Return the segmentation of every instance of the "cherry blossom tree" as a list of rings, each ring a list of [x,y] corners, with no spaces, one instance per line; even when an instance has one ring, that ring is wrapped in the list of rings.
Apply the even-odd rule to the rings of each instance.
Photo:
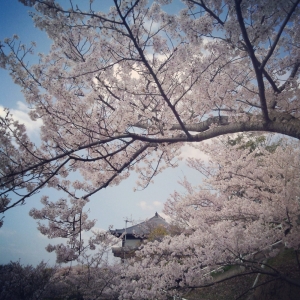
[[[70,2],[70,7],[64,7],[52,0],[22,0],[25,5],[34,5],[36,11],[32,15],[35,25],[47,33],[53,44],[48,54],[34,54],[35,44],[27,46],[20,43],[17,34],[0,43],[0,66],[8,70],[16,84],[20,85],[29,107],[32,120],[42,120],[39,144],[30,140],[23,125],[18,123],[8,111],[0,120],[0,213],[21,204],[45,187],[59,190],[64,195],[57,201],[42,197],[44,208],[31,210],[31,216],[41,221],[38,229],[49,238],[60,237],[67,239],[67,244],[49,245],[47,251],[55,251],[59,262],[77,260],[87,267],[84,273],[71,273],[63,287],[81,282],[80,294],[91,292],[94,296],[102,287],[106,298],[115,288],[123,299],[162,299],[182,293],[188,288],[196,288],[211,284],[211,271],[227,265],[242,265],[248,273],[259,272],[294,283],[292,279],[269,267],[265,260],[279,251],[271,245],[279,242],[299,251],[299,144],[285,139],[271,149],[256,139],[253,147],[240,147],[245,144],[223,139],[204,145],[203,141],[229,134],[244,132],[276,132],[296,139],[300,139],[299,101],[300,31],[300,0],[184,0],[185,9],[175,14],[169,14],[172,0],[113,0],[111,9],[107,12],[97,10],[97,1],[87,1],[88,8],[79,7]],[[183,233],[144,245],[127,267],[112,269],[106,268],[103,257],[113,240],[98,233],[84,243],[82,233],[91,229],[94,223],[84,210],[90,196],[104,188],[118,184],[134,171],[140,176],[138,188],[145,188],[152,180],[154,176],[168,167],[174,167],[182,146],[189,143],[213,158],[209,163],[191,158],[188,164],[208,178],[201,186],[193,187],[186,180],[181,183],[187,189],[185,194],[174,193],[164,210],[184,229]],[[71,174],[76,174],[78,180],[72,180]],[[88,253],[96,247],[95,255]]]
[[[79,203],[75,210],[80,219],[81,210],[91,195],[108,186],[115,186],[134,171],[140,176],[139,187],[145,188],[154,176],[167,167],[174,167],[182,145],[188,142],[195,143],[226,134],[250,131],[275,132],[299,139],[300,135],[299,106],[299,0],[284,1],[216,0],[183,0],[186,8],[174,15],[167,12],[172,0],[145,1],[113,0],[111,9],[106,13],[96,10],[96,1],[89,1],[89,8],[84,10],[70,2],[70,7],[66,8],[52,0],[22,1],[25,5],[34,5],[36,11],[32,16],[35,26],[46,32],[53,42],[49,54],[37,54],[38,63],[30,64],[30,56],[34,54],[35,43],[28,46],[20,44],[16,35],[3,41],[0,46],[0,66],[9,71],[15,83],[21,86],[26,100],[31,109],[30,115],[33,120],[41,119],[43,123],[40,136],[41,140],[39,145],[32,142],[27,136],[25,127],[13,119],[9,112],[0,121],[0,163],[1,180],[0,213],[19,205],[46,186],[57,189],[71,199],[71,205]],[[75,213],[63,220],[68,223],[77,220]],[[69,175],[76,172],[78,180],[72,181]],[[57,208],[47,217],[56,219]],[[56,205],[66,205],[59,200]],[[62,236],[67,233],[61,229]]]
[[[80,264],[96,266],[98,268],[99,265],[108,264],[107,258],[107,254],[111,252],[111,248],[120,242],[122,238],[117,238],[108,231],[101,231],[93,229],[96,220],[89,220],[87,212],[82,211],[86,201],[82,200],[80,201],[71,199],[69,203],[66,199],[61,199],[56,202],[49,201],[48,197],[43,197],[42,201],[43,208],[39,210],[34,208],[29,213],[33,218],[38,220],[38,229],[40,233],[46,236],[50,239],[61,238],[66,242],[55,245],[49,244],[46,248],[47,252],[56,252],[56,259],[57,263],[64,263],[71,262],[75,260]],[[91,230],[91,234],[90,237],[83,237],[84,233]]]
[[[208,162],[192,158],[188,161],[190,166],[206,176],[205,183],[195,187],[185,180],[181,183],[187,191],[182,194],[175,192],[165,205],[165,212],[185,229],[182,234],[165,238],[160,242],[147,243],[141,248],[124,272],[122,299],[167,299],[171,296],[180,296],[190,289],[208,286],[218,283],[212,279],[212,272],[222,271],[222,267],[230,265],[241,266],[244,271],[231,277],[260,273],[270,276],[273,279],[282,280],[300,287],[299,282],[269,265],[267,259],[276,255],[279,251],[281,245],[292,248],[297,252],[300,248],[300,222],[299,179],[300,173],[299,142],[291,143],[283,140],[278,144],[267,145],[259,138],[233,146],[223,139],[210,144],[202,144],[196,146],[214,159]]]
[[[81,263],[76,265],[71,265],[67,267],[58,266],[55,273],[52,277],[52,282],[50,287],[46,291],[46,297],[53,298],[57,297],[58,295],[63,298],[70,299],[118,299],[119,283],[121,270],[125,267],[119,262],[109,263],[105,251],[98,251],[97,253],[92,255],[82,254],[79,261]]]

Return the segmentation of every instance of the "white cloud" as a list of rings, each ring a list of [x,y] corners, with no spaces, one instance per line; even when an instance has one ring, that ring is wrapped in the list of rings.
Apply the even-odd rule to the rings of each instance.
[[[159,28],[160,27],[160,23],[157,22],[153,22],[153,20],[147,19],[144,23],[144,25],[145,29],[152,33],[156,32]]]
[[[158,209],[158,208],[162,206],[162,203],[158,201],[154,201],[150,203],[148,203],[145,201],[140,201],[138,204],[139,207],[143,210],[150,211],[154,211]]]
[[[214,42],[214,39],[212,38],[206,37],[204,36],[200,39],[202,39],[202,43],[205,45],[209,43],[210,42]]]
[[[210,160],[209,159],[209,156],[208,156],[199,150],[187,144],[183,146],[181,153],[181,155],[180,155],[184,160],[188,158],[200,158],[206,161]]]
[[[139,208],[140,206],[142,210],[152,210],[152,206],[146,203],[148,202],[144,201],[140,201],[138,204]]]
[[[31,138],[34,137],[38,136],[40,128],[43,124],[41,118],[36,121],[31,120],[31,119],[28,114],[30,110],[23,102],[19,101],[17,103],[17,109],[10,109],[10,112],[15,120],[19,121],[20,124],[24,124],[26,128],[28,134]],[[0,116],[3,117],[7,114],[4,110],[4,107],[0,105]]]

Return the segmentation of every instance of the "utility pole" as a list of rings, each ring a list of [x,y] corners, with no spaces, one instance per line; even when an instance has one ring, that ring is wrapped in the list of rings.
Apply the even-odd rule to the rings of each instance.
[[[126,251],[125,246],[126,242],[127,230],[127,225],[128,221],[130,223],[134,222],[132,221],[132,217],[131,216],[131,220],[127,220],[129,219],[125,218],[125,229],[124,244],[124,263],[125,261],[125,256],[126,254],[125,255]]]

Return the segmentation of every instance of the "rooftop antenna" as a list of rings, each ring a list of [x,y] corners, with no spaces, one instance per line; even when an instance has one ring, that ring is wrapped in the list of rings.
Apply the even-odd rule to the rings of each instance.
[[[131,214],[131,219],[129,220],[126,216],[125,221],[125,229],[124,244],[124,262],[125,260],[125,247],[126,243],[127,229],[127,223],[131,223],[133,222],[132,220],[132,216]]]

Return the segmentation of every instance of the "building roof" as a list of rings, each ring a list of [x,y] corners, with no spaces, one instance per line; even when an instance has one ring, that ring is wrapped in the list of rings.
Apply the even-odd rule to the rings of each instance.
[[[126,228],[126,235],[132,235],[138,237],[144,237],[148,235],[152,229],[153,229],[161,225],[166,227],[169,225],[156,211],[155,216],[145,221],[130,227]],[[118,237],[122,235],[125,232],[125,228],[121,229],[117,229],[109,231],[114,235]]]

